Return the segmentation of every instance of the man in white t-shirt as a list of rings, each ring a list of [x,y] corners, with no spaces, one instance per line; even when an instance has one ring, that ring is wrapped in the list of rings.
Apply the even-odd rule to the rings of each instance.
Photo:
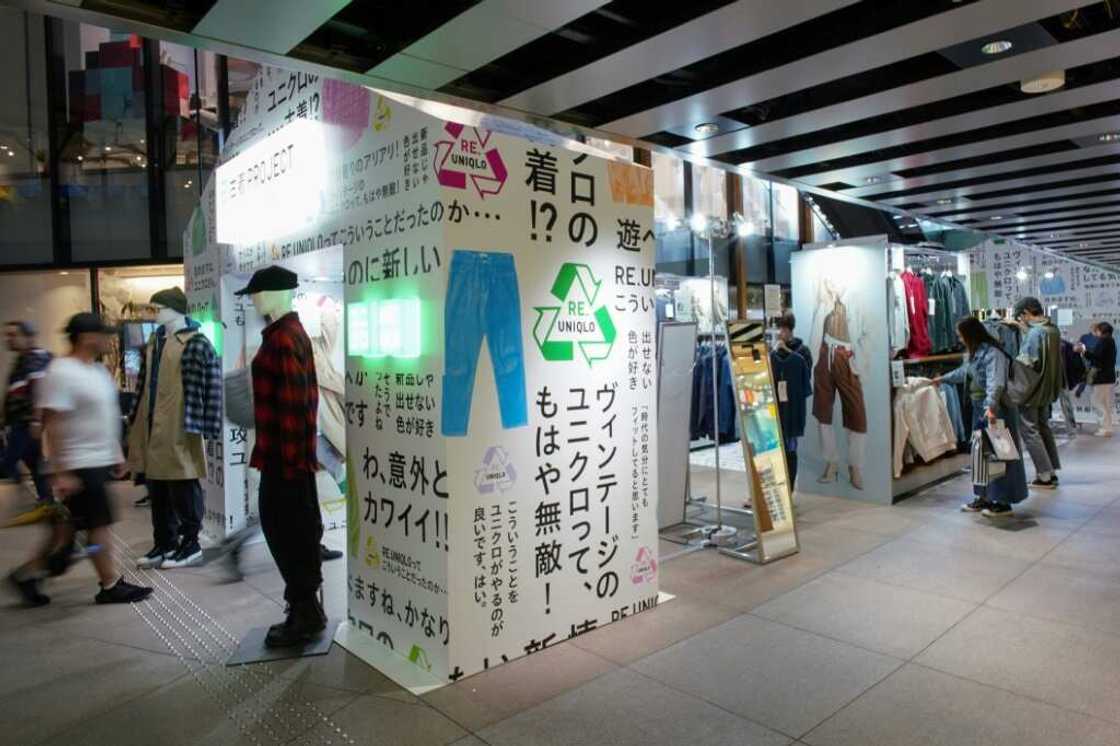
[[[117,570],[109,527],[113,520],[106,482],[123,471],[123,455],[120,444],[121,420],[117,387],[107,369],[97,359],[109,350],[113,331],[94,313],[79,313],[71,318],[65,330],[73,347],[69,355],[51,361],[37,391],[37,405],[43,412],[45,446],[54,496],[67,506],[71,520],[55,522],[50,540],[29,562],[13,571],[8,578],[29,605],[45,605],[50,599],[38,587],[45,574],[59,575],[66,570],[66,560],[76,530],[87,531],[91,557],[101,584],[94,600],[98,603],[125,603],[143,600],[153,589],[127,583]]]

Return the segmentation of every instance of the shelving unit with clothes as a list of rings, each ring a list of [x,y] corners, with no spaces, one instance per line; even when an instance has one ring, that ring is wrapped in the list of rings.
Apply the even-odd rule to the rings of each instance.
[[[809,347],[815,358],[812,374],[813,393],[804,437],[799,445],[800,490],[889,504],[967,467],[968,459],[959,452],[966,421],[959,391],[919,390],[918,383],[959,366],[963,359],[956,345],[955,324],[958,316],[968,315],[969,262],[967,256],[929,246],[909,246],[891,243],[884,235],[808,245],[793,261],[792,286],[795,316],[808,327]]]

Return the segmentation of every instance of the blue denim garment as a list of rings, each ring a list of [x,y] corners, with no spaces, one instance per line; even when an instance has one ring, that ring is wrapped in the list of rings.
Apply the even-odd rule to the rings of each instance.
[[[963,420],[962,409],[960,400],[957,389],[954,385],[942,383],[940,389],[945,398],[946,405],[950,419],[953,425],[954,431],[958,443],[964,443],[969,441],[968,431]]]
[[[445,349],[441,431],[444,436],[457,437],[467,435],[476,371],[483,337],[486,337],[494,370],[503,428],[508,429],[528,425],[519,290],[513,255],[506,253],[455,250],[452,257],[444,319]]]
[[[985,498],[990,502],[1009,505],[1021,502],[1029,496],[1024,459],[1025,454],[1021,437],[1018,410],[1013,406],[996,406],[997,418],[1002,419],[1010,431],[1020,454],[1020,459],[1006,463],[1006,471],[1005,475],[992,481],[988,486],[974,486],[974,494]],[[975,408],[976,415],[975,429],[986,429],[988,425],[987,418],[983,409]]]
[[[940,378],[943,383],[955,384],[964,383],[967,377],[971,379],[970,390],[973,394],[973,400],[979,399],[981,408],[996,407],[999,403],[1006,385],[1008,374],[1008,357],[991,344],[982,343],[974,354],[963,364],[952,372]]]

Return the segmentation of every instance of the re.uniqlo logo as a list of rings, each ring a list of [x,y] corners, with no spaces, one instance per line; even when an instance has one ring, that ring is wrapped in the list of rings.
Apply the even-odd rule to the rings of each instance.
[[[451,188],[466,189],[468,178],[481,198],[500,193],[508,175],[506,167],[496,146],[489,146],[492,135],[490,131],[448,122],[443,129],[451,137],[436,142],[433,165],[440,185]]]

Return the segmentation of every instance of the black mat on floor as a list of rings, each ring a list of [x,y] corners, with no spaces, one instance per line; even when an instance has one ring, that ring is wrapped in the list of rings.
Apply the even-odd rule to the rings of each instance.
[[[333,642],[340,620],[329,620],[326,628],[320,637],[304,645],[285,648],[267,648],[264,643],[268,627],[251,628],[242,638],[237,649],[226,662],[226,666],[231,666],[303,657],[327,655]]]

